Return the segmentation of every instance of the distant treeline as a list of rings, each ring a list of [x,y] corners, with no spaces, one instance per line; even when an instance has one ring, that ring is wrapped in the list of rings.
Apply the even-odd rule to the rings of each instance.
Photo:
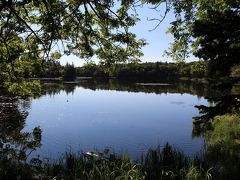
[[[38,66],[34,67],[34,74],[25,73],[26,78],[32,77],[43,78],[52,78],[61,77],[65,80],[73,80],[77,76],[83,77],[87,77],[108,78],[113,77],[121,79],[140,79],[163,80],[171,80],[182,77],[195,78],[203,78],[207,76],[207,72],[206,63],[201,61],[194,62],[188,63],[180,63],[154,62],[142,63],[134,64],[136,63],[120,64],[116,64],[109,66],[99,65],[92,63],[88,63],[81,67],[76,67],[72,64],[66,64],[65,66],[61,66],[59,62],[55,61],[47,61],[42,67]]]
[[[59,78],[63,80],[75,80],[76,77],[83,77],[106,78],[114,78],[128,80],[138,80],[165,81],[171,81],[181,79],[212,79],[216,79],[216,76],[209,69],[209,64],[204,61],[197,61],[186,63],[183,62],[179,63],[157,62],[136,63],[116,64],[109,66],[98,64],[92,63],[88,63],[80,67],[76,67],[72,64],[67,64],[62,67],[58,61],[47,61],[42,67],[38,66],[33,66],[34,70],[32,73],[25,72],[25,78]],[[237,68],[232,70],[230,76],[225,78],[232,77],[236,79],[240,79],[239,68]],[[219,82],[219,76],[217,79]]]
[[[153,80],[157,79],[170,80],[175,79],[181,77],[201,78],[206,77],[207,71],[206,64],[201,61],[197,61],[199,62],[183,63],[151,62],[145,63],[133,64],[120,64],[114,65],[110,67],[106,67],[101,65],[92,64],[88,64],[81,67],[77,68],[77,76],[90,77],[115,77],[121,79],[153,79]]]

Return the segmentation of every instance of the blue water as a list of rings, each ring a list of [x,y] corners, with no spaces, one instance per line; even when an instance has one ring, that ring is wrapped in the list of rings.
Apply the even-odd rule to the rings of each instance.
[[[50,95],[45,95],[37,99],[32,100],[24,131],[29,131],[38,125],[42,130],[42,147],[34,153],[46,157],[56,158],[65,152],[71,150],[73,152],[97,150],[102,150],[108,146],[114,153],[128,154],[131,158],[139,159],[141,155],[146,153],[149,148],[155,148],[159,145],[162,146],[167,142],[182,150],[188,155],[192,156],[200,150],[203,144],[203,139],[199,138],[192,138],[192,117],[198,115],[198,110],[193,106],[203,104],[207,104],[207,100],[198,96],[185,93],[164,93],[160,94],[139,92],[137,93],[133,92],[110,90],[93,90],[77,86],[75,90],[68,94],[62,90],[58,93]]]

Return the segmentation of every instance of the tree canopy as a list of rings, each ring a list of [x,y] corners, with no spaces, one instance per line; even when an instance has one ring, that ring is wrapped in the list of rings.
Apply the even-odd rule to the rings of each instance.
[[[36,64],[42,64],[46,61],[59,58],[64,54],[74,54],[81,58],[89,58],[96,56],[105,64],[113,64],[119,62],[137,62],[142,54],[140,48],[146,44],[143,39],[137,40],[135,35],[129,31],[129,27],[133,26],[138,19],[133,15],[127,13],[131,5],[126,1],[116,2],[109,0],[103,1],[91,0],[93,1],[57,0],[33,0],[3,0],[0,4],[0,22],[1,26],[0,33],[0,57],[1,61],[0,68],[0,86],[10,88],[14,82],[21,82],[26,69],[31,68]]]
[[[239,61],[238,57],[239,53],[240,30],[239,25],[239,9],[240,3],[236,0],[217,0],[213,1],[199,0],[182,0],[178,1],[168,0],[132,0],[128,1],[124,0],[119,1],[111,0],[89,0],[91,1],[65,0],[1,0],[0,5],[0,86],[12,90],[29,88],[29,93],[32,86],[27,86],[26,82],[22,83],[25,75],[32,76],[35,72],[33,67],[41,68],[46,61],[53,61],[64,55],[74,54],[81,58],[88,59],[94,57],[100,58],[100,63],[109,66],[113,64],[125,62],[139,62],[139,59],[143,54],[140,49],[147,43],[142,39],[137,39],[136,35],[130,32],[129,28],[135,25],[138,20],[137,10],[145,4],[152,4],[152,9],[158,10],[161,5],[165,4],[165,12],[154,20],[158,21],[156,28],[162,22],[168,12],[173,11],[176,19],[172,22],[168,32],[173,35],[174,41],[166,52],[167,55],[178,62],[184,61],[192,52],[201,59],[209,61],[210,72],[217,71],[216,75],[229,75],[232,66],[238,67]],[[36,82],[32,87],[36,87]]]
[[[240,3],[236,0],[217,0],[213,1],[197,0],[188,1],[188,0],[177,1],[172,2],[176,19],[171,24],[173,25],[169,28],[169,32],[174,35],[174,41],[167,52],[169,56],[178,61],[183,61],[192,53],[197,57],[208,62],[208,67],[209,75],[217,77],[228,76],[230,75],[230,71],[233,66],[240,64],[239,56],[240,48]]]
[[[208,10],[205,17],[201,19],[196,20],[193,24],[193,36],[198,39],[198,42],[200,46],[195,52],[196,56],[210,62],[209,63],[208,68],[209,75],[217,77],[228,76],[230,75],[231,69],[234,65],[240,64],[239,54],[240,56],[240,13],[239,8],[237,8],[233,4],[229,4],[229,8],[219,11],[213,8]],[[240,6],[239,2],[238,7]]]

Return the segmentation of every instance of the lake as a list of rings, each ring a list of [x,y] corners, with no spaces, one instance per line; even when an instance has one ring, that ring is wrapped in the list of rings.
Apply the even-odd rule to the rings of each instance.
[[[38,125],[42,131],[41,147],[33,155],[39,154],[42,157],[57,158],[67,151],[76,152],[97,150],[102,151],[106,148],[110,148],[113,153],[126,154],[135,159],[139,159],[141,155],[146,153],[149,148],[155,148],[160,145],[163,146],[168,142],[188,155],[192,156],[201,150],[204,140],[200,137],[192,137],[192,118],[199,115],[199,110],[193,106],[198,105],[208,105],[208,101],[204,97],[205,95],[216,94],[213,90],[209,90],[198,84],[192,85],[188,83],[134,83],[118,82],[113,80],[100,82],[93,80],[86,80],[75,84],[71,83],[61,84],[45,84],[44,89],[45,93],[39,98],[30,100],[28,110],[28,116],[26,117],[25,126],[22,132],[30,132]]]

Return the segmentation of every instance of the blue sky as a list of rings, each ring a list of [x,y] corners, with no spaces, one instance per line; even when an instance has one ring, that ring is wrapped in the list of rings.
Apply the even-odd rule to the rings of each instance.
[[[173,39],[171,35],[165,33],[168,28],[169,26],[170,28],[170,21],[171,23],[174,19],[174,14],[171,12],[169,12],[164,20],[156,30],[150,31],[150,30],[154,28],[158,22],[156,21],[149,21],[146,19],[157,18],[162,18],[160,17],[165,11],[164,5],[159,8],[160,12],[150,9],[150,5],[145,5],[141,8],[138,8],[137,12],[139,15],[140,20],[135,27],[134,27],[130,30],[135,33],[137,35],[138,39],[142,38],[146,40],[148,44],[144,47],[142,49],[144,56],[140,58],[142,62],[154,62],[159,61],[166,62],[164,61],[171,62],[173,61],[169,58],[165,56],[163,58],[164,51],[169,47],[169,43],[173,41]],[[73,62],[75,66],[82,66],[86,61],[82,59],[80,59],[75,56],[71,55],[72,56],[63,56],[60,60],[61,64],[66,64],[66,62],[72,63]]]

